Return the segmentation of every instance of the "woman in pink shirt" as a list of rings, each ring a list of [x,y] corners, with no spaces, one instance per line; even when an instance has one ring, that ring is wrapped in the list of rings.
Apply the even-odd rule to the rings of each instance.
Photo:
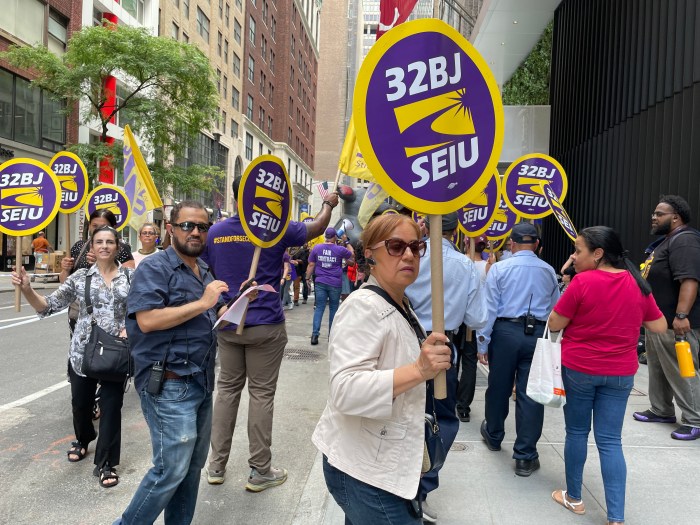
[[[573,262],[577,274],[552,311],[549,321],[549,330],[558,331],[566,328],[562,343],[562,374],[567,400],[564,410],[566,427],[565,462],[567,490],[556,490],[551,495],[555,501],[577,515],[586,512],[581,497],[582,476],[587,452],[587,444],[592,419],[594,435],[600,458],[609,525],[624,523],[626,465],[621,444],[621,433],[627,402],[638,366],[636,350],[640,325],[654,332],[662,332],[667,329],[666,322],[651,293],[651,289],[623,249],[619,236],[613,229],[602,225],[581,230],[576,240]]]

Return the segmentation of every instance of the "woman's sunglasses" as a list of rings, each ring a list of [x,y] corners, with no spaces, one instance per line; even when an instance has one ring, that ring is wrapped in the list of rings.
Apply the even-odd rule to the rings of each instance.
[[[423,241],[416,240],[409,242],[400,239],[390,238],[373,246],[372,249],[376,249],[384,245],[386,248],[389,255],[397,257],[401,257],[405,253],[407,246],[411,251],[415,257],[424,257],[426,250],[426,243]]]

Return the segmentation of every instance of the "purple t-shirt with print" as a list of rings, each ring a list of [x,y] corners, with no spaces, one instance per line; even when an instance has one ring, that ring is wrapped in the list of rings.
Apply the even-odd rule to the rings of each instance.
[[[201,257],[211,268],[216,278],[227,283],[230,292],[223,294],[226,301],[236,295],[242,282],[247,281],[255,248],[249,240],[240,222],[240,218],[236,215],[212,226],[208,233],[206,248]],[[258,266],[255,276],[258,285],[269,284],[279,291],[281,277],[283,273],[283,254],[288,247],[302,246],[306,241],[306,224],[292,221],[284,235],[276,245],[262,249]],[[261,292],[256,300],[250,303],[245,320],[245,326],[268,325],[282,323],[285,319],[278,293]],[[237,325],[227,325],[224,329],[234,329]]]
[[[348,249],[338,245],[329,243],[322,243],[314,246],[309,256],[309,263],[315,263],[314,273],[316,277],[314,281],[340,288],[342,285],[342,259],[348,259],[352,257],[352,253]]]

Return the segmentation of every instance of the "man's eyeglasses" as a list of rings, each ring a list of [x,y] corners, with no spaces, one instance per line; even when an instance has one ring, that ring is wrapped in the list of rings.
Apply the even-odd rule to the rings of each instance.
[[[671,215],[676,213],[674,212],[660,212],[656,211],[651,214],[652,218],[657,218],[661,217],[665,215]]]
[[[196,226],[200,233],[206,233],[209,229],[209,224],[205,223],[197,223],[189,221],[184,221],[186,222],[172,224],[173,227],[179,227],[182,231],[187,232],[193,231]]]
[[[141,234],[143,236],[156,236],[156,233],[152,231],[142,231]]]
[[[372,247],[372,249],[376,249],[384,245],[386,248],[389,255],[397,257],[401,257],[405,253],[407,246],[411,251],[415,257],[421,257],[425,255],[426,249],[426,243],[423,241],[416,240],[409,242],[400,239],[392,238],[379,243]]]

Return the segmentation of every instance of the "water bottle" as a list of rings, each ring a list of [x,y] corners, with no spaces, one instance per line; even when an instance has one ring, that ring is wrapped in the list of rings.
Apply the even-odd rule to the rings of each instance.
[[[686,340],[685,336],[676,336],[675,348],[676,350],[680,373],[680,377],[687,378],[695,377],[696,372],[691,351],[690,343]]]

